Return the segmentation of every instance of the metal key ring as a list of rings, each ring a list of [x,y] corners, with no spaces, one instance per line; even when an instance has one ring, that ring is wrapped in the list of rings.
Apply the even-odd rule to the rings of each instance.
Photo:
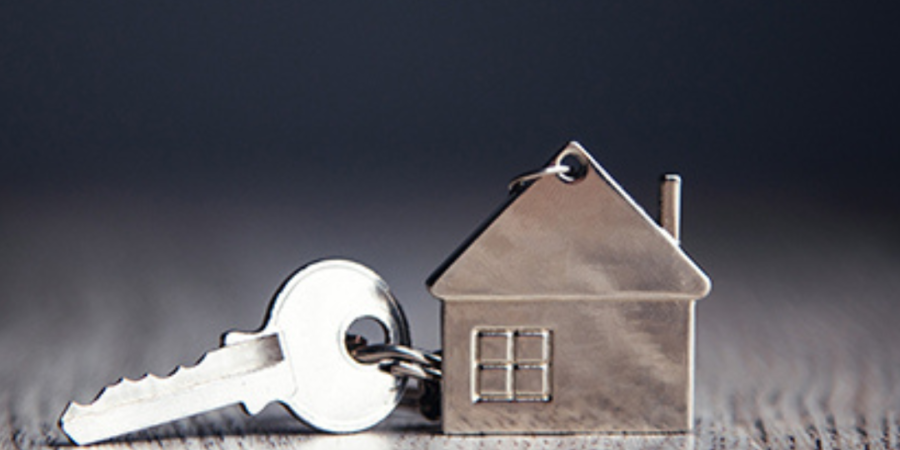
[[[569,147],[556,156],[549,165],[537,171],[526,173],[515,178],[508,184],[508,190],[512,192],[530,182],[547,176],[554,175],[566,183],[574,183],[583,178],[590,163],[583,153],[574,148]],[[570,164],[565,164],[566,158],[573,158]]]
[[[425,366],[397,360],[393,360],[379,364],[380,369],[393,375],[399,377],[411,377],[423,380],[442,380],[442,371],[433,367]]]
[[[572,169],[568,166],[560,163],[555,163],[555,164],[545,167],[537,171],[531,172],[518,176],[509,183],[508,190],[512,191],[526,183],[551,175],[555,175],[563,177]]]
[[[407,346],[383,344],[366,346],[353,350],[352,354],[359,362],[370,363],[381,362],[385,360],[401,360],[428,366],[440,366],[441,362],[440,356],[431,353],[427,353]]]

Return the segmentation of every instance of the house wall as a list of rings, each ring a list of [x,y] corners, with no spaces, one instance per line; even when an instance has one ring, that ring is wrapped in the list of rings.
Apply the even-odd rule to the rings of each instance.
[[[445,301],[443,305],[443,428],[445,433],[610,432],[622,431],[648,432],[689,430],[692,425],[693,301],[607,301],[558,300],[550,301]],[[548,330],[550,338],[548,402],[526,395],[522,401],[484,401],[478,395],[480,370],[474,359],[498,350],[478,347],[478,330],[504,330]],[[530,372],[521,378],[533,392],[536,381]],[[481,382],[496,385],[495,372]]]

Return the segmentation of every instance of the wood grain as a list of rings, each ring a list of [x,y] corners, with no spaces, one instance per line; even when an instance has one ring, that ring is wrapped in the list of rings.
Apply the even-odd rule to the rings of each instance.
[[[413,324],[414,339],[428,348],[437,345],[437,303],[428,297],[420,283],[480,217],[461,203],[442,215],[455,218],[436,228],[361,221],[345,228],[292,206],[254,201],[205,203],[93,193],[40,197],[4,197],[0,232],[0,450],[68,446],[56,422],[68,400],[89,401],[105,385],[123,376],[136,377],[147,371],[163,375],[179,364],[190,363],[216,344],[220,333],[231,328],[251,329],[258,326],[269,297],[284,276],[308,260],[336,254],[354,256],[380,270],[393,285]],[[128,448],[649,448],[900,448],[900,267],[896,232],[873,219],[845,218],[811,210],[799,218],[789,210],[768,209],[755,221],[737,220],[737,208],[710,214],[703,228],[685,229],[684,242],[690,252],[710,273],[715,283],[713,296],[698,305],[698,347],[696,431],[689,435],[637,436],[609,435],[478,437],[449,437],[411,411],[401,410],[370,432],[340,436],[325,435],[308,430],[276,405],[256,417],[247,417],[236,407],[145,431],[103,446]],[[399,206],[388,215],[404,217],[411,207]],[[809,221],[826,225],[809,228]]]

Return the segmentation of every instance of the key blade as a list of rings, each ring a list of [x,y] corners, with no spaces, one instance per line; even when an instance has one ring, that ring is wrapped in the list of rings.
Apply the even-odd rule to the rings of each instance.
[[[179,367],[168,377],[162,378],[149,374],[138,380],[124,379],[104,389],[90,405],[83,405],[71,402],[60,419],[60,426],[75,444],[82,445],[103,441],[116,436],[199,414],[230,405],[245,403],[247,411],[254,412],[281,395],[280,391],[293,384],[283,382],[287,367],[277,335],[269,335],[219,348],[206,354],[192,367]]]

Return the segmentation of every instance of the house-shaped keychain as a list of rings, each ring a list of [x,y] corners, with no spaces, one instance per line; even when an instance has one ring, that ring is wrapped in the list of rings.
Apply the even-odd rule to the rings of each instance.
[[[710,280],[684,252],[679,243],[680,178],[673,175],[663,177],[660,224],[656,224],[581,146],[573,142],[562,150],[539,176],[527,177],[510,198],[427,282],[432,294],[442,300],[443,379],[441,388],[443,432],[454,434],[497,433],[670,432],[691,430],[693,421],[694,303],[709,294]]]

